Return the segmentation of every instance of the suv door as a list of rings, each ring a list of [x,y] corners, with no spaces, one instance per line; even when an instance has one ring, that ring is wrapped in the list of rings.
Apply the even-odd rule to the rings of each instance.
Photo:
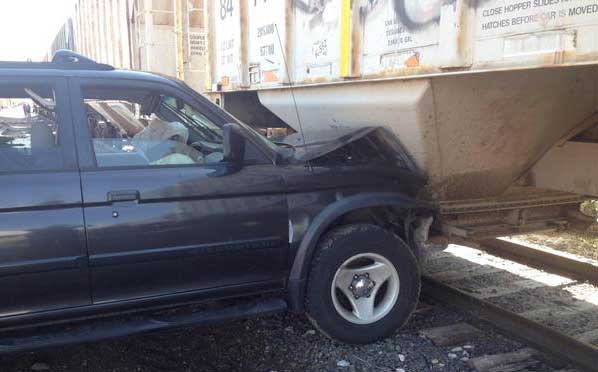
[[[77,101],[77,124],[84,207],[86,219],[93,303],[103,303],[188,292],[203,291],[214,294],[270,288],[281,288],[283,284],[288,241],[287,205],[282,177],[274,172],[272,164],[253,155],[254,161],[240,169],[218,158],[218,126],[223,124],[223,119],[215,110],[179,89],[150,82],[84,79],[72,81]]]
[[[0,109],[0,299],[0,317],[24,315],[29,316],[40,312],[90,304],[90,298],[80,181],[77,165],[66,81],[60,78],[32,77],[15,77],[15,71],[11,71],[11,77],[4,76],[0,71],[0,100],[4,107]]]

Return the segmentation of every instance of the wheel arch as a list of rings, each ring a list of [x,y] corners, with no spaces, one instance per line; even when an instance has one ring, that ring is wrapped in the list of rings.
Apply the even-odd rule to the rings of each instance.
[[[304,310],[303,300],[305,295],[306,285],[306,279],[309,271],[309,267],[320,240],[329,229],[337,221],[344,216],[361,209],[380,207],[390,207],[423,213],[432,214],[435,208],[429,203],[409,197],[399,193],[362,193],[341,199],[327,206],[313,219],[303,238],[295,255],[290,271],[288,285],[289,304],[292,311],[300,312]]]

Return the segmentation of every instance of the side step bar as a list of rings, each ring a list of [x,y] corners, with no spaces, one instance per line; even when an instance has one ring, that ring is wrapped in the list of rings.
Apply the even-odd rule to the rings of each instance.
[[[161,314],[135,315],[130,317],[96,320],[81,324],[65,324],[58,326],[49,326],[45,329],[40,329],[35,335],[17,336],[0,336],[0,354],[6,354],[50,347],[62,346],[71,344],[101,341],[140,333],[192,326],[206,326],[241,318],[254,317],[260,315],[268,315],[287,311],[287,303],[281,299],[268,299],[220,308],[215,308],[194,312],[173,312]]]

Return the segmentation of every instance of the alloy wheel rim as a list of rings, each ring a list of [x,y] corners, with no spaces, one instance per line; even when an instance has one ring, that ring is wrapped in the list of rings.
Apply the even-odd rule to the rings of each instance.
[[[399,274],[393,264],[387,258],[375,253],[363,253],[352,256],[348,259],[337,269],[331,285],[331,294],[334,307],[338,314],[346,320],[354,324],[371,324],[383,318],[392,310],[398,299],[400,288]]]

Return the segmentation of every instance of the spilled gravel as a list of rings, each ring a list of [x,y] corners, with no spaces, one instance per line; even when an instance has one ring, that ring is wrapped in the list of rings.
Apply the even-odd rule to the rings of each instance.
[[[430,306],[419,309],[406,326],[392,337],[374,344],[357,346],[338,344],[317,333],[303,317],[290,314],[238,321],[218,326],[181,330],[174,332],[149,334],[93,344],[71,346],[5,357],[1,358],[0,371],[29,371],[33,370],[60,371],[111,371],[115,372],[134,371],[154,372],[159,371],[185,372],[208,371],[381,371],[393,372],[448,371],[472,371],[467,363],[468,359],[486,354],[503,353],[519,349],[524,346],[485,329],[474,339],[460,345],[438,347],[420,335],[420,331],[427,328],[448,325],[464,320],[461,315],[437,306]],[[536,365],[533,371],[553,371],[548,366]]]

